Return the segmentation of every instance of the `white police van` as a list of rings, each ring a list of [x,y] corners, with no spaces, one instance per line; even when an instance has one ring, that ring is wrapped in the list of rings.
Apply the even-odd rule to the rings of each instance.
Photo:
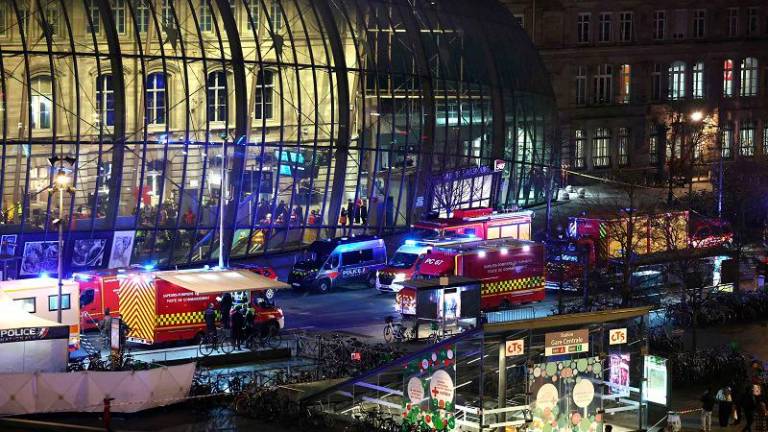
[[[342,237],[315,241],[308,247],[306,257],[295,264],[289,273],[288,284],[297,289],[314,289],[322,293],[327,293],[331,288],[359,283],[365,283],[370,287],[376,287],[376,272],[386,265],[387,256],[385,244],[382,239],[374,236],[360,236],[356,237]]]

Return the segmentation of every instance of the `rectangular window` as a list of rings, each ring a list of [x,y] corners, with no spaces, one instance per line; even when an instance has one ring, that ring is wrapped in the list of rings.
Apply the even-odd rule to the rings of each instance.
[[[633,39],[633,12],[620,12],[620,33],[619,37],[621,42],[631,42]]]
[[[620,104],[626,104],[630,103],[631,89],[631,67],[629,64],[619,65],[619,93],[616,101]]]
[[[7,10],[8,5],[3,2],[0,5],[0,36],[5,36],[7,31],[8,21],[7,22],[8,16],[8,8]]]
[[[593,167],[606,167],[610,166],[610,156],[609,152],[610,146],[610,130],[606,128],[597,128],[593,137],[592,144],[592,151]]]
[[[731,97],[734,95],[733,90],[734,90],[733,73],[733,60],[729,59],[725,59],[723,63],[723,96],[727,97]]]
[[[654,12],[653,40],[664,40],[666,36],[666,11],[662,10],[658,10]]]
[[[112,3],[113,13],[116,29],[119,34],[124,34],[126,30],[126,9],[125,0],[113,0]]]
[[[741,96],[756,96],[758,93],[758,60],[754,57],[747,57],[741,61],[741,90],[740,92]]]
[[[576,74],[576,105],[585,105],[587,101],[587,70],[586,66],[578,66]]]
[[[734,37],[738,36],[738,26],[739,16],[738,12],[739,12],[738,8],[728,8],[728,33],[729,37]]]
[[[251,24],[253,23],[256,29],[260,28],[259,27],[260,9],[261,0],[249,0],[248,5],[248,11],[250,15],[247,19],[248,21],[247,26],[248,24],[248,30],[252,28]]]
[[[270,22],[271,26],[271,30],[274,32],[281,30],[282,26],[283,17],[282,13],[282,9],[280,5],[278,0],[273,0],[271,6],[271,18]]]
[[[649,142],[648,146],[649,154],[649,164],[654,166],[658,164],[659,161],[658,156],[659,135],[657,125],[651,124],[649,131]]]
[[[574,151],[573,158],[574,168],[581,169],[585,167],[585,157],[586,135],[586,131],[582,129],[576,129],[574,137]]]
[[[32,114],[32,122],[31,126],[32,130],[51,129],[51,119],[53,107],[52,102],[52,97],[53,91],[51,78],[46,76],[32,79],[31,84],[31,91],[30,102]]]
[[[684,99],[686,96],[686,64],[681,61],[676,61],[671,64],[669,68],[668,80],[669,90],[669,99],[676,100]]]
[[[691,87],[693,92],[692,97],[696,99],[702,99],[704,96],[704,62],[697,62],[693,64],[692,82],[693,86]]]
[[[173,8],[172,10],[171,0],[162,0],[162,23],[163,23],[169,26],[173,26],[175,22],[173,14]]]
[[[589,43],[591,40],[590,34],[591,14],[589,13],[579,13],[577,20],[577,43]]]
[[[88,29],[90,32],[97,33],[100,31],[100,18],[98,6],[95,0],[88,0],[87,5],[90,22],[88,25]]]
[[[58,5],[59,4],[53,3],[46,5],[45,13],[45,23],[48,27],[49,31],[49,35],[52,37],[59,33],[59,27],[58,20],[59,16]],[[43,36],[45,36],[45,32],[43,32]]]
[[[702,9],[698,9],[693,11],[693,37],[700,39],[706,37],[706,10]]]
[[[59,310],[58,303],[58,295],[48,295],[49,305],[49,311],[55,311]],[[70,299],[70,294],[62,294],[61,299],[61,310],[68,310],[71,308]]]
[[[525,23],[524,25],[525,19],[525,18],[524,14],[514,14],[513,17],[514,20],[517,25],[524,29],[525,27]]]
[[[601,12],[599,19],[599,42],[610,42],[612,39],[612,24],[611,22],[612,18],[612,14],[609,12]]]
[[[651,92],[652,92],[651,96],[652,100],[656,101],[660,101],[662,97],[662,74],[661,72],[662,68],[662,64],[654,64],[653,70],[651,74],[652,87]]]
[[[762,153],[765,154],[768,150],[768,120],[765,120],[764,123],[763,131],[762,148]]]
[[[733,139],[733,129],[731,123],[726,123],[721,128],[721,134],[720,138],[721,152],[722,157],[728,159],[732,157]]]
[[[22,308],[25,312],[33,314],[36,313],[36,297],[29,297],[27,298],[20,298],[12,300],[17,304],[20,304]]]
[[[753,36],[759,34],[759,8],[755,7],[748,8],[747,23],[747,35]]]
[[[136,21],[137,30],[141,33],[147,33],[150,23],[150,10],[147,4],[143,1],[137,1],[136,4]]]
[[[625,128],[619,128],[618,133],[618,148],[619,166],[627,166],[629,163],[629,158],[628,154],[629,150],[629,143],[630,139],[629,134],[629,129]]]
[[[688,22],[688,11],[685,9],[678,9],[674,11],[674,19],[672,33],[672,38],[676,40],[681,40],[687,38]]]
[[[213,27],[213,20],[211,12],[207,0],[201,0],[199,10],[199,21],[200,31],[207,32],[212,31]]]
[[[611,103],[613,99],[612,96],[612,65],[604,64],[598,66],[598,71],[594,78],[593,95],[594,93],[594,102],[599,104],[602,103]]]
[[[755,152],[755,123],[749,120],[745,120],[741,122],[739,141],[739,150],[741,156],[754,156]]]

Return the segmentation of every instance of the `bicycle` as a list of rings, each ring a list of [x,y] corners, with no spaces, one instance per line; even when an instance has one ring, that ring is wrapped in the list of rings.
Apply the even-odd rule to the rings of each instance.
[[[411,340],[416,338],[416,331],[415,327],[409,327],[404,325],[400,322],[395,323],[393,318],[391,316],[386,318],[385,322],[386,324],[383,331],[384,339],[387,343],[391,343],[394,341],[399,343],[405,341]]]
[[[199,353],[204,357],[210,356],[214,351],[218,352],[222,352],[225,354],[231,354],[234,350],[234,344],[232,338],[228,336],[220,336],[215,333],[202,335],[198,348]]]
[[[275,325],[269,325],[261,329],[257,328],[252,329],[244,342],[245,347],[250,350],[254,351],[260,347],[267,348],[278,348],[282,343],[282,336],[280,333],[279,328]]]

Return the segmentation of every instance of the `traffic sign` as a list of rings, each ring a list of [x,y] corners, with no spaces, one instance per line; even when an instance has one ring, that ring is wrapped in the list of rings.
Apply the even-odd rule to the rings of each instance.
[[[507,357],[512,356],[519,356],[524,354],[525,344],[523,339],[519,339],[517,340],[510,340],[506,341],[506,345],[505,349]]]

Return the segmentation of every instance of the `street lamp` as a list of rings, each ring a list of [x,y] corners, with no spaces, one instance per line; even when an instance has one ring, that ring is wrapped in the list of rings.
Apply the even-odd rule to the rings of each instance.
[[[703,112],[701,111],[695,111],[691,113],[690,116],[691,121],[696,122],[703,120],[704,116]]]
[[[58,193],[59,197],[59,212],[58,219],[53,221],[58,224],[58,234],[57,271],[58,286],[57,299],[57,321],[62,324],[63,271],[64,237],[64,193],[75,191],[71,185],[72,179],[69,173],[63,166],[64,161],[73,167],[76,160],[71,157],[61,157],[55,156],[48,159],[51,166],[56,166],[57,161],[59,164],[58,169],[54,178],[52,189]]]

